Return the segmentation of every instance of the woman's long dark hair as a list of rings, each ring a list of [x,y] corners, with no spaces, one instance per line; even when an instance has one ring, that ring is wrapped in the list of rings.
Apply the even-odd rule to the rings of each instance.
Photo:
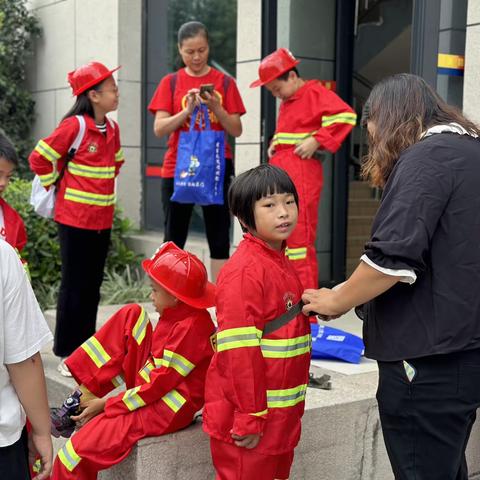
[[[422,133],[432,126],[456,122],[469,132],[480,136],[480,128],[469,120],[456,108],[445,103],[437,93],[420,77],[410,74],[397,74],[383,80],[374,86],[366,103],[367,121],[371,124],[372,130],[369,134],[369,151],[362,169],[362,177],[369,178],[373,186],[383,187],[389,176],[402,151],[420,140]]]
[[[88,115],[94,119],[94,111],[93,106],[87,94],[92,90],[99,91],[104,81],[103,81],[78,95],[74,104],[68,112],[64,116],[62,120],[72,116],[79,115]]]

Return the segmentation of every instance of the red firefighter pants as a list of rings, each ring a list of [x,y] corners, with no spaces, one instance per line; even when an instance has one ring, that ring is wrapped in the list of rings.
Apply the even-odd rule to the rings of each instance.
[[[97,472],[120,462],[128,455],[131,449],[141,438],[169,433],[185,427],[192,421],[193,414],[186,404],[175,414],[161,399],[154,403],[122,415],[108,417],[103,413],[94,418],[77,431],[59,452],[53,467],[52,480],[69,479],[84,480],[97,479]],[[99,346],[110,356],[109,362],[99,368],[83,348],[79,348],[67,359],[67,364],[76,380],[87,387],[91,392],[98,396],[103,396],[115,387],[123,376],[128,389],[145,382],[139,373],[151,357],[152,328],[149,320],[142,341],[138,343],[139,336],[132,333],[139,317],[132,315],[120,315],[116,314],[89,340],[94,339],[91,344],[100,364],[103,353]]]
[[[318,289],[318,265],[315,246],[316,233],[318,220],[318,209],[323,182],[323,168],[320,160],[314,159],[302,159],[293,153],[293,148],[277,150],[270,161],[271,164],[280,167],[288,173],[295,185],[299,198],[299,213],[297,226],[287,241],[287,254],[305,289],[310,288]]]
[[[255,479],[268,480],[284,480],[288,479],[294,456],[294,451],[277,455],[268,455],[257,453],[255,449],[247,449],[210,437],[210,444],[213,463],[216,471],[216,475],[215,480],[251,480]]]

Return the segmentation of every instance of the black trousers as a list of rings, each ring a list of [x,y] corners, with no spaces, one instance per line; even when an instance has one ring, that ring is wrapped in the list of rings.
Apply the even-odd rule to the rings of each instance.
[[[230,226],[231,222],[228,204],[227,195],[233,173],[233,164],[231,160],[227,159],[224,181],[224,205],[216,205],[202,206],[202,209],[205,225],[206,234],[210,252],[211,259],[228,259],[230,247]],[[165,219],[165,230],[164,241],[173,241],[178,247],[183,248],[186,242],[188,234],[189,226],[194,204],[187,204],[176,202],[170,200],[174,190],[174,178],[162,178],[161,193]]]
[[[377,397],[382,428],[385,444],[396,480],[467,480],[468,474],[465,456],[465,451],[477,410],[480,405],[480,349],[473,350],[406,360],[407,364],[401,361],[395,362],[379,362],[379,382]]]
[[[28,440],[26,428],[24,428],[20,439],[12,445],[5,447],[0,447],[0,478],[7,480],[31,480],[28,462]]]
[[[111,230],[89,230],[58,224],[62,266],[61,271],[62,276],[58,300],[53,352],[58,356],[64,357],[69,355],[86,340],[95,333],[97,311],[100,298],[100,289],[103,279],[105,263],[110,242]]]

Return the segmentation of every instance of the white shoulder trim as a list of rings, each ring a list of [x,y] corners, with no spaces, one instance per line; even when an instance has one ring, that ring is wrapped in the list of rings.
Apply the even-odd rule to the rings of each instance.
[[[409,269],[391,269],[380,266],[376,264],[365,254],[363,254],[360,259],[371,267],[387,275],[399,277],[402,277],[398,280],[403,283],[413,284],[416,281],[417,277],[414,271]]]

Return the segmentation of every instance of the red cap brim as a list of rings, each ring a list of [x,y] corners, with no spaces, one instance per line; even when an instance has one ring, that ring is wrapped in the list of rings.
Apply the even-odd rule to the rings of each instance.
[[[255,88],[259,86],[263,86],[276,79],[280,76],[286,72],[290,70],[300,63],[300,60],[295,60],[295,62],[291,65],[287,67],[283,70],[279,72],[272,78],[267,79],[263,81],[260,79],[255,80],[255,81],[250,84],[249,88]]]
[[[73,96],[77,96],[79,95],[88,89],[101,82],[110,76],[115,72],[121,68],[122,67],[121,65],[111,70],[110,70],[98,78],[97,78],[86,84],[80,89],[75,92],[73,92]]]

